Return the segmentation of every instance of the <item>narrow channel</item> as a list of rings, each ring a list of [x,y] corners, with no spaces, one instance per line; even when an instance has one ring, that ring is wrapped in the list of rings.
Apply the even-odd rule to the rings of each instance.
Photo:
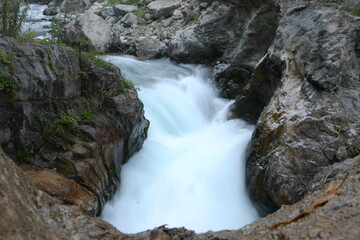
[[[145,115],[151,122],[148,137],[141,151],[132,157],[128,163],[123,166],[121,176],[121,186],[111,202],[107,203],[103,212],[102,217],[124,233],[136,233],[164,225],[168,227],[185,227],[199,233],[214,230],[237,229],[255,220],[258,216],[247,195],[245,185],[245,151],[254,127],[238,119],[227,120],[228,111],[232,102],[218,97],[218,92],[213,84],[211,70],[203,66],[195,65],[178,65],[166,60],[141,61],[129,56],[105,56],[106,60],[115,64],[121,69],[123,75],[140,89],[139,96],[145,106]]]

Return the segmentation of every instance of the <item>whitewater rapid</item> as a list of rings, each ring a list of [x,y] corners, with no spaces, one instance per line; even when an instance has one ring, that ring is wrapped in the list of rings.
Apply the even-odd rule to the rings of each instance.
[[[132,57],[126,56],[106,56],[105,60],[113,63],[119,67],[125,77],[140,88],[139,97],[143,102],[145,107],[145,115],[150,121],[148,136],[141,151],[136,154],[123,166],[121,174],[121,185],[111,202],[107,203],[101,217],[125,233],[136,233],[166,224],[169,227],[185,227],[199,233],[211,230],[237,229],[255,220],[258,216],[246,193],[245,182],[245,151],[254,127],[240,120],[227,120],[228,111],[232,102],[219,98],[218,93],[211,80],[211,71],[206,67],[194,65],[177,65],[167,60],[140,61]]]

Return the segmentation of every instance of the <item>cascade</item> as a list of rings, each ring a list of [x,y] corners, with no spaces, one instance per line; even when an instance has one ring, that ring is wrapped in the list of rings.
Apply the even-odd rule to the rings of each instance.
[[[218,93],[211,80],[211,72],[207,67],[196,65],[177,65],[166,59],[159,60],[141,61],[129,56],[106,56],[105,60],[113,63],[119,67],[126,78],[140,88],[139,95],[145,106],[145,115],[151,121],[147,139],[142,149],[130,159],[128,163],[123,166],[121,176],[121,185],[111,202],[106,204],[102,216],[106,220],[125,233],[135,233],[166,224],[169,227],[184,227],[199,232],[233,229],[237,229],[255,220],[258,216],[247,195],[245,184],[245,151],[254,127],[238,119],[227,120],[229,108],[232,102],[218,97]]]

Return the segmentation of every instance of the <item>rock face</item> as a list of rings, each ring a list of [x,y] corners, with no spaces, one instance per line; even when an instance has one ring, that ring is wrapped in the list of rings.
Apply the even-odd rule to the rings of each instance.
[[[1,84],[5,84],[6,88],[1,88],[0,103],[0,127],[2,134],[0,140],[4,150],[24,168],[29,176],[39,188],[69,204],[74,204],[78,206],[85,212],[91,215],[99,214],[104,203],[111,197],[119,183],[119,174],[122,163],[126,162],[132,154],[140,149],[146,136],[148,121],[144,119],[143,105],[137,96],[135,89],[123,80],[118,69],[100,60],[90,60],[85,57],[77,58],[78,54],[70,49],[54,45],[39,46],[33,45],[22,45],[12,39],[0,38],[0,51],[10,58],[0,63],[1,75]]]
[[[78,19],[72,21],[68,26],[66,30],[66,35],[68,39],[86,39],[90,41],[100,52],[104,52],[107,49],[111,42],[112,33],[110,24],[90,10],[86,10]]]
[[[245,89],[245,94],[237,99],[235,112],[240,116],[252,113],[241,105],[250,102],[254,93],[258,95],[258,101],[269,102],[261,114],[249,148],[249,156],[247,162],[247,182],[252,198],[263,212],[274,211],[283,204],[290,204],[298,201],[306,194],[309,183],[320,168],[355,156],[360,153],[360,124],[358,120],[360,115],[360,80],[360,53],[359,49],[360,37],[360,19],[339,11],[335,7],[318,3],[299,2],[288,7],[284,17],[280,21],[274,42],[268,53],[256,67],[254,75]],[[266,92],[260,91],[264,87],[268,87]]]

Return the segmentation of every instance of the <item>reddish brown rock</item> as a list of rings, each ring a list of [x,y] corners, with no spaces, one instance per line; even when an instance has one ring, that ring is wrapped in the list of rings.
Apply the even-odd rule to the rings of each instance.
[[[95,215],[91,211],[96,208],[97,203],[93,196],[93,193],[92,193],[80,185],[76,182],[63,176],[55,171],[44,169],[46,170],[35,171],[31,170],[25,171],[25,173],[32,183],[39,189],[49,194],[49,195],[57,198],[64,202],[64,204],[70,204],[78,206],[86,213],[90,215]]]

